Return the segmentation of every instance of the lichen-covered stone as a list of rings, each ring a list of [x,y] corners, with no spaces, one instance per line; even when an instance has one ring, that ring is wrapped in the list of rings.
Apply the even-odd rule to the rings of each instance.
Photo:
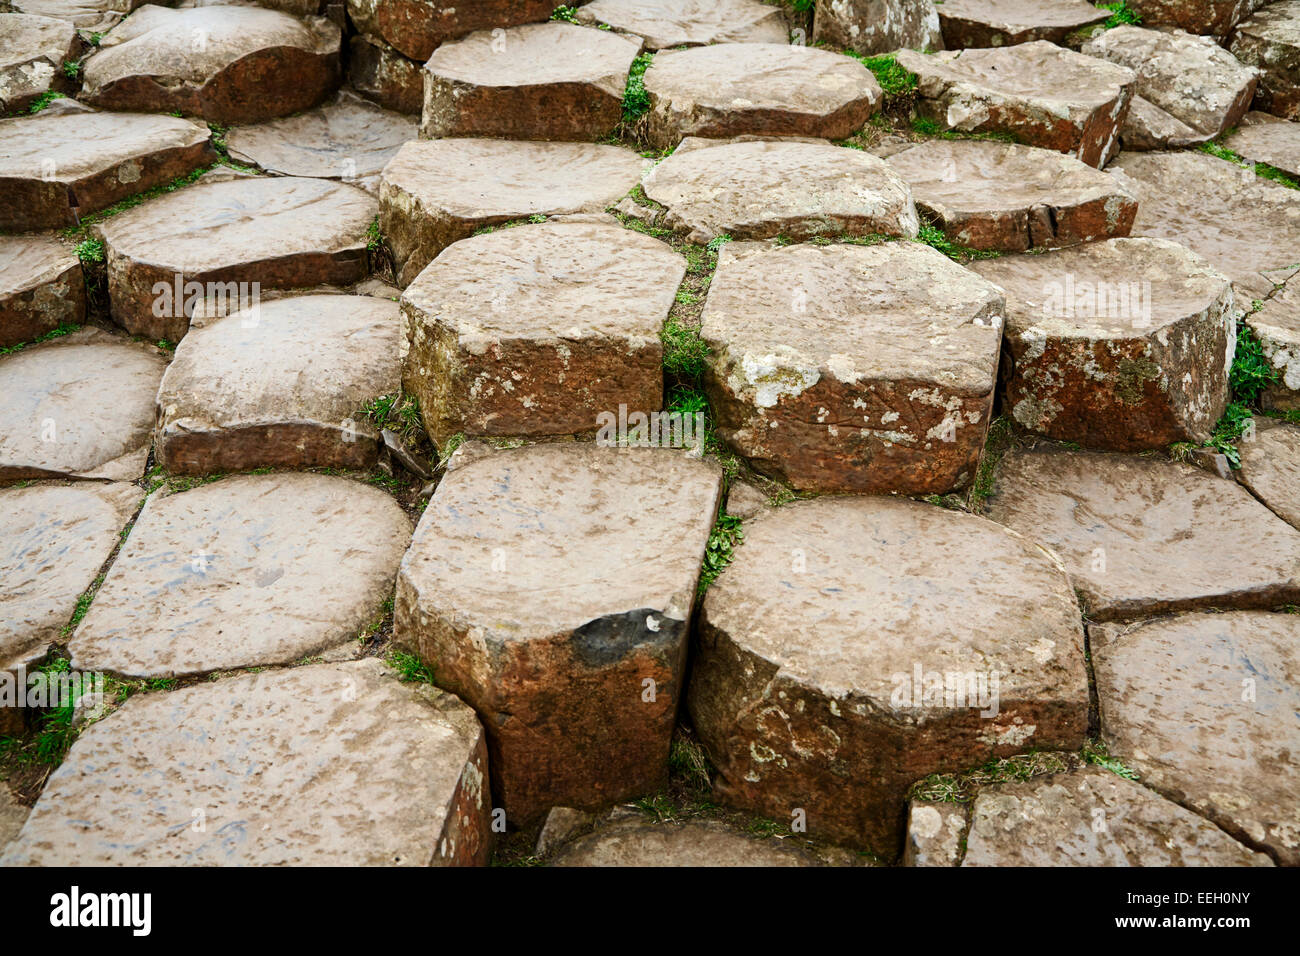
[[[1265,6],[1238,27],[1233,35],[1230,50],[1241,62],[1260,68],[1263,72],[1255,102],[1256,108],[1286,119],[1300,119],[1300,0],[1284,0]]]
[[[622,33],[641,37],[649,50],[662,50],[684,46],[743,43],[787,43],[789,39],[788,27],[780,7],[755,0],[596,0],[577,7],[575,14],[578,22],[591,25],[604,24]]]
[[[1009,46],[1039,40],[1062,44],[1105,22],[1109,13],[1083,0],[946,0],[937,7],[945,47],[950,50],[972,48]]]
[[[45,16],[5,12],[0,14],[0,114],[26,110],[43,94],[51,90],[68,90],[62,64],[75,59],[80,46],[75,29],[70,22]]]
[[[72,247],[43,236],[0,237],[0,349],[31,340],[58,327],[79,324],[84,320],[86,312],[86,296],[81,264]]]
[[[932,0],[826,0],[815,5],[813,43],[848,49],[863,54],[886,54],[901,48],[920,50],[943,49],[943,41],[938,13]]]

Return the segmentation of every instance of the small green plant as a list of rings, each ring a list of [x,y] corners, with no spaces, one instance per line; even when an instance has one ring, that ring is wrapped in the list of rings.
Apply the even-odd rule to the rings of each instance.
[[[1101,739],[1087,741],[1082,752],[1083,758],[1087,763],[1099,766],[1129,780],[1137,781],[1139,776],[1135,771],[1125,765],[1119,760],[1109,755],[1107,746]]]
[[[1254,405],[1264,389],[1278,381],[1280,373],[1271,363],[1251,328],[1243,322],[1239,325],[1236,342],[1236,349],[1229,377],[1229,381],[1234,398],[1237,402]]]
[[[984,450],[981,456],[976,475],[967,498],[967,506],[970,510],[979,512],[992,492],[998,463],[1015,442],[1014,430],[1010,419],[1000,416],[990,423]]]
[[[572,23],[577,23],[576,12],[576,8],[569,6],[559,6],[553,12],[550,20]]]
[[[653,61],[653,53],[642,53],[635,58],[630,70],[623,101],[623,122],[627,125],[634,124],[649,111],[650,101],[644,85],[644,74]]]
[[[710,534],[707,544],[700,576],[698,589],[701,594],[707,590],[721,573],[734,560],[734,548],[743,542],[742,519],[725,513],[720,513]]]
[[[966,262],[975,259],[987,259],[1000,257],[1000,253],[994,250],[975,250],[950,241],[941,228],[929,223],[923,223],[920,228],[917,241],[930,246],[934,248],[955,261]]]
[[[405,651],[391,650],[386,657],[386,661],[398,674],[401,682],[435,684],[434,670],[416,656]]]
[[[1110,16],[1104,24],[1104,29],[1109,29],[1123,25],[1138,25],[1142,23],[1141,15],[1130,8],[1127,2],[1115,2],[1113,3],[1104,3],[1096,5],[1101,9],[1110,11]]]
[[[1228,405],[1209,439],[1205,442],[1204,447],[1212,448],[1221,453],[1227,458],[1232,468],[1240,468],[1240,453],[1236,443],[1240,440],[1253,418],[1253,412],[1249,407],[1240,403],[1234,402]]]
[[[104,261],[105,254],[103,240],[91,238],[81,241],[75,248],[75,252],[80,261],[84,263],[98,263]]]
[[[64,61],[62,65],[62,71],[67,78],[76,79],[80,72],[81,66],[80,61]]]
[[[80,326],[68,324],[59,326],[40,335],[28,342],[23,342],[10,346],[0,348],[0,355],[10,354],[21,350],[29,345],[47,341],[56,338],[64,336],[78,330]]]
[[[367,228],[367,250],[372,253],[376,252],[382,246],[383,238],[378,218],[379,217],[375,217]]]
[[[1228,148],[1219,142],[1208,142],[1199,145],[1198,149],[1203,152],[1234,164],[1246,169],[1252,170],[1256,176],[1275,182],[1293,189],[1300,189],[1300,181],[1275,167],[1265,163],[1252,163],[1234,151]]]
[[[32,103],[29,109],[29,113],[34,114],[38,113],[48,107],[53,101],[61,98],[65,98],[64,94],[51,90],[47,90],[39,95]]]
[[[857,59],[873,73],[886,97],[896,97],[909,95],[916,90],[919,77],[898,64],[894,54],[867,56],[851,52],[848,54]]]
[[[682,325],[676,319],[669,317],[661,331],[661,340],[663,347],[663,367],[668,373],[685,378],[698,378],[704,374],[710,349],[701,337],[698,329]]]

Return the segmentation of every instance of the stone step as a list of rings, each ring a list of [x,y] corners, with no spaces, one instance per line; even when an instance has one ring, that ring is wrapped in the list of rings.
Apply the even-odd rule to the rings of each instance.
[[[10,0],[13,11],[33,15],[37,15],[71,22],[85,38],[97,33],[105,33],[114,27],[131,11],[141,6],[143,0]]]
[[[359,33],[387,44],[405,56],[423,64],[442,43],[482,30],[491,31],[549,19],[557,5],[554,0],[472,0],[468,2],[447,2],[443,0],[347,0],[349,18]]]
[[[1031,749],[1077,749],[1087,728],[1088,693],[1079,611],[1066,576],[1048,552],[986,519],[917,502],[879,498],[823,498],[792,503],[745,523],[744,544],[705,596],[687,701],[693,725],[718,773],[714,786],[718,798],[783,823],[800,815],[810,836],[870,849],[889,860],[901,851],[907,788],[929,774],[957,769]]]
[[[74,226],[80,218],[106,208],[123,199],[167,183],[215,161],[217,156],[211,145],[207,127],[176,117],[129,113],[70,112],[0,120],[0,229],[32,230]]]
[[[1255,417],[1255,434],[1245,436],[1239,445],[1241,466],[1238,477],[1255,496],[1281,518],[1300,530],[1300,427],[1275,423],[1262,417]]]
[[[557,805],[592,810],[666,786],[668,753],[684,674],[687,636],[699,569],[721,496],[721,470],[675,449],[602,448],[592,443],[545,443],[502,452],[474,442],[458,449],[425,512],[399,573],[394,624],[395,641],[416,651],[434,672],[436,682],[474,707],[487,729],[496,799],[512,825],[526,826]]]
[[[400,318],[397,303],[383,298],[347,295],[313,295],[278,299],[192,328],[178,347],[158,390],[155,456],[170,473],[195,475],[269,467],[291,468],[332,467],[368,470],[376,463],[378,431],[359,411],[377,398],[400,392]]]
[[[1263,6],[1272,0],[1128,0],[1128,7],[1140,17],[1144,25],[1154,27],[1176,28],[1193,34],[1208,35],[1221,39],[1228,38],[1237,24],[1253,10]]]
[[[760,838],[712,821],[689,821],[682,823],[653,823],[634,820],[622,820],[604,826],[566,846],[549,865],[559,867],[801,867],[825,865],[813,854],[774,837]]]
[[[1003,407],[1022,427],[1057,440],[1111,450],[1163,449],[1175,442],[1201,443],[1209,438],[1229,399],[1228,372],[1236,343],[1230,280],[1182,245],[1162,239],[1141,238],[1090,243],[1043,255],[1010,256],[972,263],[971,268],[1006,291],[1007,301],[1003,353],[1011,360],[1002,368]]]
[[[170,692],[137,695],[83,733],[52,777],[18,837],[4,851],[0,865],[266,866],[484,865],[491,841],[486,758],[482,730],[467,707],[445,694],[405,684],[375,659],[345,664],[326,664],[231,677]]]
[[[652,147],[671,150],[686,136],[725,138],[746,134],[819,137],[844,140],[863,126],[879,109],[883,94],[872,73],[858,61],[826,50],[772,43],[732,43],[659,53],[644,74],[644,84],[650,103],[646,136]]]
[[[862,54],[887,54],[903,48],[920,50],[944,48],[939,18],[932,0],[837,0],[815,4],[813,44],[852,50]]]
[[[656,51],[686,46],[740,43],[789,43],[789,31],[780,7],[753,0],[617,0],[595,0],[577,8],[575,15],[578,22],[588,25],[604,24],[619,32],[640,37],[648,50]]]
[[[1229,49],[1243,63],[1261,68],[1262,73],[1254,108],[1291,120],[1300,119],[1300,0],[1282,0],[1264,6],[1239,25],[1235,31]]]
[[[358,33],[350,39],[347,69],[348,85],[359,94],[390,110],[419,116],[423,105],[423,73],[421,64],[404,56],[383,42]]]
[[[1284,121],[1267,113],[1252,111],[1244,116],[1240,127],[1223,141],[1223,145],[1250,162],[1268,164],[1293,177],[1300,178],[1300,123]]]
[[[937,6],[944,46],[950,50],[973,48],[1002,47],[1041,40],[1063,45],[1071,45],[1107,20],[1109,13],[1083,0],[961,0],[946,0]]]
[[[547,216],[601,212],[627,194],[636,184],[648,162],[626,148],[582,143],[515,142],[488,139],[444,139],[406,143],[382,172],[380,190],[380,224],[396,259],[400,286],[406,286],[446,247],[481,228],[536,215]]]
[[[1282,411],[1300,411],[1300,272],[1296,272],[1282,287],[1272,292],[1261,304],[1259,309],[1247,316],[1246,321],[1277,376],[1276,380],[1266,385],[1259,398],[1263,408]]]
[[[377,201],[356,187],[320,179],[264,177],[242,177],[224,181],[195,184],[123,212],[94,227],[107,250],[109,295],[113,320],[134,334],[177,342],[185,335],[195,308],[204,305],[222,315],[256,303],[260,290],[351,285],[367,276],[367,232],[378,211]]]
[[[632,63],[640,51],[640,41],[559,21],[476,33],[440,46],[424,66],[424,95],[420,136],[431,139],[462,136],[482,136],[521,140],[595,141],[612,132],[622,119],[622,103]]]
[[[1061,48],[1046,41],[1035,41],[1001,49],[978,49],[929,55],[909,50],[900,51],[896,62],[919,77],[917,112],[943,128],[972,133],[994,133],[1012,136],[1020,143],[1065,152],[1094,167],[1103,167],[1118,150],[1120,128],[1138,77],[1131,69]]]
[[[52,90],[67,92],[69,85],[63,70],[63,62],[76,60],[81,46],[74,25],[64,20],[43,16],[7,12],[0,14],[0,113],[13,113],[26,111],[44,94]]]
[[[319,104],[339,84],[340,28],[325,18],[300,19],[278,11],[248,6],[207,6],[180,10],[146,4],[102,37],[97,52],[84,62],[82,99],[93,105],[110,110],[177,111],[218,123],[250,123],[292,114]]]
[[[1009,454],[1001,463],[989,507],[991,517],[1055,550],[1065,566],[1091,620],[1103,621],[1198,608],[1269,608],[1300,601],[1300,534],[1267,510],[1239,485],[1188,465],[1142,457],[1076,451],[1033,451]]]
[[[1090,628],[1102,733],[1111,754],[1137,772],[1145,784],[1210,820],[1252,848],[1269,853],[1281,865],[1300,866],[1300,806],[1294,796],[1300,789],[1300,771],[1293,757],[1300,745],[1300,615],[1237,612],[1224,614],[1186,614],[1124,627],[1109,624]]]
[[[135,481],[144,473],[153,422],[153,401],[167,362],[159,351],[94,330],[83,330],[0,358],[0,398],[5,426],[0,432],[0,482],[52,477],[73,477]]]
[[[86,313],[86,294],[81,265],[72,247],[43,236],[0,237],[0,349],[34,339],[58,327],[83,323]]]
[[[244,667],[292,663],[323,653],[346,656],[357,650],[356,636],[373,619],[388,595],[411,531],[410,521],[392,497],[378,489],[342,478],[302,473],[233,476],[177,493],[155,492],[148,500],[88,612],[68,643],[74,669],[145,678],[185,677]]]
[[[754,140],[733,142],[688,138],[643,179],[646,197],[666,207],[663,223],[701,244],[725,235],[738,239],[762,239],[780,236],[797,241],[820,236],[861,236],[877,234],[915,238],[920,226],[910,189],[883,160],[859,150],[836,147],[827,142]]]
[[[1078,160],[1051,150],[996,142],[967,140],[931,140],[889,155],[888,162],[910,186],[919,211],[940,226],[951,241],[970,248],[1013,252],[1036,248],[1052,248],[1129,234],[1139,204],[1110,176]]]
[[[770,247],[755,242],[724,245],[705,306],[701,334],[710,347],[706,384],[720,437],[755,467],[804,491],[921,494],[943,493],[965,485],[973,478],[991,414],[1005,301],[1000,289],[930,248],[915,243]]]
[[[624,228],[604,214],[505,229],[453,243],[406,289],[401,301],[410,344],[402,376],[407,391],[419,398],[426,429],[439,447],[455,435],[533,436],[582,434],[596,431],[601,413],[617,416],[622,405],[634,413],[657,412],[664,405],[661,331],[686,270],[685,260],[660,240]]]

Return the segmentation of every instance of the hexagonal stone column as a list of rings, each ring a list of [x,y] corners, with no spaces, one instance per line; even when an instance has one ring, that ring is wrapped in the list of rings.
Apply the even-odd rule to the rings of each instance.
[[[410,532],[410,521],[394,499],[379,489],[342,478],[303,473],[234,476],[177,493],[156,492],[150,497],[68,647],[74,668],[150,678],[186,676],[258,665],[291,663],[326,652],[343,654],[387,598]]]
[[[941,227],[950,240],[970,248],[1009,251],[1056,247],[1129,234],[1139,204],[1112,177],[1073,158],[1050,150],[995,142],[966,140],[932,140],[890,155],[887,161],[910,185],[919,210]]]
[[[20,13],[2,13],[0,17],[0,113],[13,113],[25,111],[43,94],[53,89],[69,90],[63,72],[63,62],[76,59],[80,45],[75,28],[64,20]]]
[[[760,239],[781,236],[796,240],[825,236],[880,234],[916,238],[920,225],[909,188],[883,160],[865,152],[833,146],[828,143],[797,141],[733,141],[687,140],[644,178],[645,196],[667,207],[663,222],[688,236],[693,242],[706,243],[723,234],[739,239]]]
[[[825,50],[788,44],[732,43],[658,54],[644,76],[644,85],[651,104],[646,135],[652,145],[662,149],[674,148],[685,136],[725,138],[744,134],[787,135],[844,139],[863,126],[879,108],[883,94],[873,75],[859,61]]]
[[[661,241],[623,228],[608,216],[581,221],[529,224],[460,241],[445,250],[403,293],[402,307],[410,343],[402,371],[405,388],[419,398],[426,429],[439,446],[456,434],[518,436],[581,434],[596,430],[601,412],[618,413],[621,405],[632,411],[652,412],[662,408],[663,369],[660,333],[686,269],[685,260]]]
[[[1300,530],[1300,428],[1277,423],[1257,416],[1255,422],[1256,431],[1253,439],[1244,439],[1240,444],[1241,467],[1238,476],[1250,491],[1280,517]]]
[[[530,216],[602,212],[634,188],[647,162],[626,148],[589,144],[508,142],[486,139],[447,139],[406,143],[381,174],[380,186],[380,223],[397,261],[400,285],[407,286],[436,255],[453,242],[471,235],[480,228]]]
[[[1001,290],[928,247],[909,243],[887,243],[868,247],[854,245],[767,247],[756,244],[724,245],[703,314],[701,334],[710,346],[706,383],[720,436],[754,466],[807,491],[922,494],[943,493],[966,484],[973,476],[991,414],[1004,302]]]
[[[155,452],[159,463],[171,473],[194,475],[268,467],[298,468],[329,467],[368,469],[376,462],[378,432],[359,411],[374,399],[400,391],[400,318],[397,304],[384,298],[343,295],[315,295],[280,299],[194,327],[178,347],[159,388]]]
[[[349,18],[361,34],[383,41],[407,57],[423,62],[443,43],[476,31],[506,28],[521,24],[548,20],[557,5],[552,0],[403,0],[347,0]]]
[[[399,574],[394,624],[396,640],[419,651],[440,685],[476,708],[488,733],[494,791],[512,824],[526,825],[557,805],[589,810],[662,788],[685,662],[686,641],[699,567],[720,499],[721,473],[717,467],[672,449],[608,448],[589,443],[545,444],[494,452],[473,442],[458,449],[425,512]]]
[[[347,66],[347,85],[361,95],[385,108],[407,114],[421,114],[423,100],[423,72],[420,64],[402,55],[384,43],[363,35],[355,35],[350,39]]]
[[[1233,37],[1230,50],[1242,62],[1260,68],[1264,74],[1260,81],[1256,107],[1283,118],[1300,119],[1300,0],[1285,0],[1264,7],[1239,26]]]
[[[217,123],[256,122],[308,109],[324,99],[339,83],[340,28],[325,18],[298,19],[282,12],[250,6],[208,6],[176,10],[147,4],[107,34],[84,66],[82,99],[105,109],[159,112],[176,110]]]
[[[1294,797],[1300,787],[1300,770],[1292,757],[1300,746],[1300,616],[1257,612],[1238,612],[1223,614],[1185,614],[1126,627],[1104,626],[1090,628],[1102,733],[1111,753],[1138,773],[1145,784],[1207,818],[1249,846],[1267,853],[1283,865],[1300,865],[1300,806]]]
[[[908,865],[1019,866],[1271,866],[1268,856],[1252,851],[1203,818],[1155,794],[1142,785],[1096,766],[1085,766],[1070,771],[982,788],[970,805],[911,803],[908,826]],[[949,826],[945,817],[957,816],[958,827]]]
[[[1018,0],[946,0],[937,7],[945,47],[950,50],[986,47],[1000,47],[1041,40],[1067,45],[1106,21],[1108,14],[1085,0],[1035,0],[1031,4]]]
[[[1088,694],[1079,611],[1065,574],[1045,550],[985,519],[916,502],[887,499],[825,498],[791,503],[746,523],[744,543],[705,597],[687,699],[694,726],[718,771],[714,789],[721,799],[782,822],[803,818],[809,834],[895,857],[902,847],[906,788],[928,774],[972,766],[1028,749],[1077,748],[1087,728]]]
[[[1275,607],[1300,600],[1300,533],[1288,526],[1237,484],[1188,465],[1134,456],[1068,451],[1014,452],[1001,462],[989,508],[990,517],[1049,546],[1062,560],[1091,620],[1114,620],[1149,614],[1208,607],[1229,608]]]
[[[591,141],[605,136],[621,122],[623,97],[631,65],[640,50],[640,42],[605,31],[593,30],[567,23],[554,22],[521,26],[502,31],[482,31],[439,47],[425,65],[424,97],[420,135],[425,138],[481,136],[526,140]]]
[[[848,49],[864,54],[885,54],[903,48],[923,50],[944,48],[936,6],[929,0],[836,0],[817,4],[815,10],[813,40],[815,44]]]
[[[79,324],[84,321],[86,310],[85,287],[80,262],[71,246],[43,236],[0,237],[0,349],[31,340],[62,325]]]
[[[153,339],[181,340],[188,329],[191,315],[201,305],[207,314],[226,314],[257,303],[263,290],[351,284],[367,276],[366,237],[378,209],[375,199],[355,187],[319,179],[242,177],[237,179],[195,185],[161,197],[108,219],[94,228],[106,246],[109,295],[113,320],[129,331]]]
[[[119,200],[169,182],[216,160],[207,128],[177,117],[136,114],[93,113],[88,111],[0,120],[0,229],[33,230],[76,225],[78,218],[111,206]]]
[[[62,476],[134,481],[143,474],[150,444],[153,421],[153,401],[167,361],[159,351],[94,330],[83,330],[0,358],[0,418],[6,425],[0,432],[0,482]]]
[[[17,839],[0,856],[4,865],[429,866],[486,865],[491,842],[486,757],[482,729],[469,709],[449,695],[418,685],[406,685],[375,658],[348,664],[324,664],[238,676],[164,693],[139,694],[82,734],[51,779]]]
[[[1007,305],[1003,350],[1010,360],[1003,372],[1005,408],[1021,426],[1058,440],[1114,450],[1162,449],[1179,441],[1200,443],[1208,439],[1228,400],[1228,373],[1236,337],[1231,284],[1201,257],[1172,241],[1144,238],[1091,243],[1040,256],[1010,256],[971,264],[974,270],[1006,291]]]
[[[649,50],[661,50],[683,46],[738,43],[789,43],[789,30],[780,8],[752,0],[606,0],[596,0],[576,8],[577,22],[592,25],[604,24],[619,32],[641,37]]]
[[[1061,48],[1046,41],[1034,41],[1003,49],[984,49],[926,55],[908,50],[899,52],[898,63],[919,76],[917,110],[943,128],[961,131],[1008,134],[1024,144],[1062,151],[1100,169],[1118,151],[1120,127],[1136,83],[1136,74],[1127,68]]]
[[[1251,11],[1265,5],[1271,0],[1129,0],[1129,7],[1140,16],[1144,25],[1159,27],[1175,27],[1193,34],[1210,35],[1225,39],[1242,18],[1250,15]]]

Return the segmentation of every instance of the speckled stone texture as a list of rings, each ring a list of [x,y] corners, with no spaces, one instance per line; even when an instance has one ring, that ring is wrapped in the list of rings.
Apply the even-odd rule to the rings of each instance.
[[[34,339],[60,326],[76,325],[84,321],[86,310],[86,293],[81,265],[73,246],[44,236],[0,237],[0,348],[5,348]]]
[[[595,0],[577,7],[576,16],[578,22],[594,25],[605,24],[619,32],[641,37],[649,50],[664,50],[681,46],[742,43],[789,43],[789,33],[781,7],[752,0]]]
[[[847,48],[862,54],[886,54],[902,48],[921,50],[944,48],[936,5],[930,0],[826,0],[816,4],[812,42],[836,48]]]

